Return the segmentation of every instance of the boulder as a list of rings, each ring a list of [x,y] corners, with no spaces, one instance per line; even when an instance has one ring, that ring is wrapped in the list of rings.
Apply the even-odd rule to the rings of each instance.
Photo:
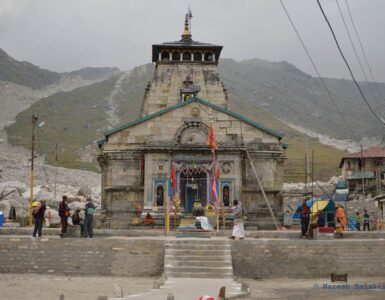
[[[68,206],[71,212],[75,211],[78,208],[84,208],[85,204],[79,201],[77,201],[75,202],[69,203]]]
[[[90,189],[87,187],[84,186],[82,187],[78,190],[77,195],[85,197],[89,196],[87,195],[91,195],[93,194],[91,190],[92,189]]]
[[[17,193],[21,196],[27,189],[27,185],[22,182],[16,181],[8,181],[6,182],[0,183],[0,192],[2,192],[3,188],[3,187],[7,187],[16,189],[19,192]]]
[[[33,191],[33,197],[35,197],[40,193],[41,189],[41,187],[39,186],[34,186]],[[29,198],[30,196],[30,188],[27,188],[25,192],[22,195],[23,198]]]
[[[8,218],[11,207],[14,207],[16,212],[16,216],[17,218],[21,217],[25,217],[28,216],[28,205],[26,204],[24,205],[18,201],[13,199],[8,199],[10,200],[4,200],[0,201],[0,211],[2,211],[4,215],[5,218]]]
[[[45,212],[45,218],[48,220],[49,226],[54,226],[54,227],[60,224],[61,222],[61,220],[59,216],[58,211],[49,207],[48,206]]]

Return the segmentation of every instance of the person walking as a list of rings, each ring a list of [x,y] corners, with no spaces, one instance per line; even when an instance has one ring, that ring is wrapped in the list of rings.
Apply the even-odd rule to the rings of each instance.
[[[356,212],[356,222],[355,226],[358,231],[362,231],[361,230],[362,217],[359,212]]]
[[[59,205],[59,216],[61,219],[61,230],[60,237],[64,237],[66,235],[67,231],[68,223],[69,211],[68,204],[68,200],[67,196],[63,195],[62,200]]]
[[[336,212],[335,216],[336,220],[335,219],[337,237],[340,238],[344,237],[343,236],[344,229],[346,226],[346,219],[344,211],[343,206],[339,204],[336,204]]]
[[[245,235],[244,227],[243,222],[243,213],[242,208],[238,200],[234,200],[233,202],[234,206],[234,212],[233,210],[234,218],[234,225],[231,239],[235,239],[236,240],[240,239],[244,239]]]
[[[370,230],[370,217],[367,210],[365,208],[364,212],[363,219],[364,220],[363,231],[367,231],[365,229],[367,228],[369,232]]]
[[[84,230],[84,237],[88,238],[92,238],[93,236],[93,217],[95,210],[96,207],[92,201],[91,195],[87,197],[87,202],[85,206],[85,211]]]
[[[41,200],[40,204],[33,208],[32,213],[34,219],[35,225],[34,223],[33,237],[41,237],[42,235],[42,229],[44,221],[44,217],[46,209],[45,200]]]
[[[302,205],[299,207],[298,208],[296,212],[300,214],[301,226],[301,230],[302,238],[305,238],[308,231],[310,218],[310,209],[307,205],[307,199],[304,199]]]

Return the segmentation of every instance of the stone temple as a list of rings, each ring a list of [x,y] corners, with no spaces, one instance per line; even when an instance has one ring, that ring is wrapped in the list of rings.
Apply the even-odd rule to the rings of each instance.
[[[212,187],[215,179],[217,193],[224,211],[231,206],[234,199],[240,200],[248,212],[250,225],[255,222],[263,225],[267,211],[266,204],[245,151],[248,150],[262,182],[263,188],[275,212],[279,215],[282,211],[283,168],[286,158],[284,146],[281,142],[282,133],[268,128],[231,110],[226,89],[218,74],[218,65],[222,46],[194,41],[191,34],[188,18],[186,17],[184,31],[179,41],[152,45],[152,61],[156,67],[154,77],[145,90],[140,118],[122,125],[105,133],[105,138],[98,142],[100,149],[98,159],[102,172],[102,221],[104,225],[116,228],[128,228],[136,213],[141,210],[150,212],[159,217],[164,211],[168,196],[172,208],[175,192],[180,197],[181,216],[190,214],[195,203],[199,202],[204,206],[215,205],[215,198]],[[217,146],[214,164],[211,150],[207,143],[211,125],[214,132]],[[170,177],[176,182],[171,184]]]

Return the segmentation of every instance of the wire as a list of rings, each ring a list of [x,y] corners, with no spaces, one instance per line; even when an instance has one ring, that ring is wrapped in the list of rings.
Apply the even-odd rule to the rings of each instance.
[[[354,22],[353,19],[348,2],[345,0],[346,5],[348,10],[350,20],[352,24],[354,30],[356,34],[361,49],[364,57],[365,62],[371,75],[372,79],[374,82],[379,92],[384,99],[385,99],[385,97],[380,88],[378,85],[377,81],[372,72],[371,66],[369,64],[364,48],[357,30]]]
[[[359,140],[357,136],[351,131],[349,126],[344,116],[338,106],[332,94],[328,88],[327,87],[319,71],[310,54],[299,33],[290,15],[283,2],[283,0],[279,0],[292,26],[303,48],[307,55],[307,56],[313,67],[323,87],[327,93],[330,99],[333,103],[336,109],[344,123],[348,131],[353,139],[358,141]]]
[[[368,88],[378,105],[382,105],[378,102],[378,100],[371,88],[369,82],[362,64],[355,47],[350,33],[348,28],[344,17],[340,6],[338,2],[338,0],[335,0],[341,17],[348,36],[352,47],[354,51],[356,58],[359,64],[361,70],[368,86]]]
[[[331,32],[334,40],[342,58],[346,65],[348,69],[352,79],[357,87],[363,99],[367,105],[369,109],[378,121],[384,126],[385,126],[385,124],[381,119],[375,112],[369,103],[360,87],[357,82],[351,69],[349,64],[346,59],[341,49],[333,29],[324,11],[320,2],[320,0],[316,0],[323,15],[325,20],[326,21]]]

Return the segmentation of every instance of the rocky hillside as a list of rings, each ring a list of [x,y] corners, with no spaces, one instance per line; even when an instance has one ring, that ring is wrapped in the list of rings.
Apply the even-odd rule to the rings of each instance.
[[[339,148],[354,148],[355,144],[350,141],[341,144],[341,139],[348,140],[353,138],[353,131],[357,142],[367,137],[375,139],[372,143],[379,142],[383,130],[370,115],[352,83],[347,80],[325,79],[350,126],[346,127],[321,86],[318,79],[304,73],[292,65],[285,62],[274,63],[257,59],[239,62],[229,59],[223,59],[219,65],[220,74],[229,92],[231,109],[247,116],[275,129],[283,130],[286,134],[284,141],[289,144],[288,181],[292,178],[299,179],[295,174],[304,171],[305,145],[314,150],[316,172],[320,177],[338,174],[338,161],[342,151],[320,144],[319,139]],[[38,150],[47,156],[48,160],[52,162],[54,144],[59,144],[59,164],[66,167],[97,170],[95,141],[103,137],[102,133],[107,129],[139,117],[145,85],[152,79],[154,67],[151,63],[117,74],[102,81],[68,91],[51,94],[32,105],[33,101],[24,101],[18,111],[24,107],[31,106],[18,115],[15,123],[7,128],[10,143],[30,147],[31,115],[38,111],[40,120],[47,124],[38,130]],[[86,68],[60,76],[75,76],[83,80],[100,79],[100,73],[115,74],[118,70],[106,67],[103,72]],[[379,100],[379,95],[374,84],[370,84],[371,92],[366,84],[362,86],[374,107],[382,109],[383,105]],[[4,89],[0,88],[0,94],[12,83],[7,82]],[[385,84],[378,84],[385,94]],[[370,98],[374,90],[377,100]],[[18,95],[16,103],[24,98]],[[15,94],[10,91],[8,95]]]
[[[18,113],[26,109],[32,104],[38,100],[58,92],[70,91],[78,87],[85,86],[107,78],[121,72],[116,68],[85,68],[69,73],[57,73],[42,69],[28,62],[19,62],[11,57],[0,48],[0,99],[1,103],[0,118],[0,131],[5,126],[11,124]]]
[[[280,62],[274,63],[258,59],[247,60],[239,62],[229,59],[223,59],[218,66],[221,77],[229,91],[230,95],[238,97],[247,103],[254,104],[276,118],[315,132],[338,139],[355,139],[359,141],[365,137],[381,139],[383,134],[383,128],[370,112],[352,81],[325,78],[326,85],[333,95],[349,126],[345,125],[335,107],[328,97],[319,80],[303,72],[294,66],[286,62]],[[375,83],[359,83],[369,101],[380,116],[385,117],[385,100],[379,92]],[[385,83],[377,83],[380,88],[385,95]]]
[[[94,148],[90,147],[94,141],[102,137],[102,132],[122,122],[135,118],[139,115],[143,93],[146,83],[152,78],[152,65],[146,65],[127,72],[120,73],[103,81],[69,91],[55,94],[40,100],[18,115],[16,119],[16,123],[7,128],[8,140],[13,144],[29,147],[30,141],[31,117],[34,112],[38,113],[40,120],[45,122],[45,126],[37,130],[38,150],[47,155],[47,159],[52,162],[54,145],[59,144],[60,165],[71,168],[85,168],[96,171]]]
[[[84,67],[84,68],[74,71],[70,72],[69,74],[73,76],[81,76],[83,79],[88,80],[92,80],[97,81],[105,79],[115,75],[121,72],[118,68],[114,67],[102,67],[98,68],[92,67]]]

